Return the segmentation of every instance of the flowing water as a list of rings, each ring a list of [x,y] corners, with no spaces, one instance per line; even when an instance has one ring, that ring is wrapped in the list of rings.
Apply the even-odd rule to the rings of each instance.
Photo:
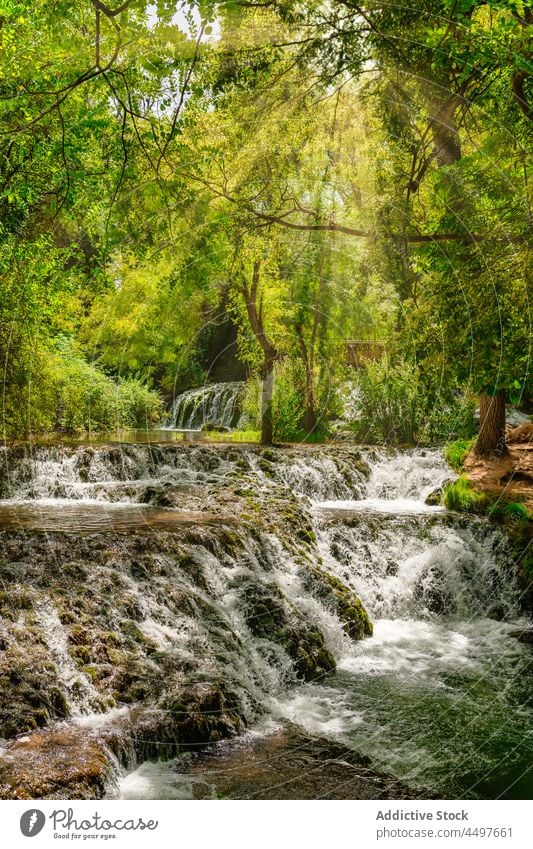
[[[244,382],[226,382],[228,383],[210,384],[184,392],[175,399],[171,415],[171,427],[180,430],[199,430],[205,425],[214,425],[230,429],[236,425],[239,416],[238,403],[244,389]]]
[[[244,704],[253,727],[258,707],[262,717],[258,735],[289,721],[311,735],[330,738],[370,757],[375,767],[414,786],[424,786],[447,796],[530,798],[533,790],[532,658],[531,651],[511,634],[522,623],[516,569],[503,534],[484,520],[456,515],[424,503],[426,496],[451,476],[438,451],[365,452],[371,475],[367,479],[352,450],[333,447],[275,450],[233,446],[123,445],[36,448],[5,457],[0,522],[5,527],[65,530],[131,532],[137,521],[153,533],[174,523],[216,524],[217,518],[189,510],[188,493],[208,493],[213,503],[234,483],[265,498],[275,491],[297,499],[310,517],[322,566],[360,596],[374,623],[374,636],[356,643],[347,638],[339,619],[302,580],[298,557],[275,531],[245,538],[244,556],[214,544],[189,546],[188,553],[202,573],[201,585],[189,575],[175,577],[180,590],[199,603],[183,620],[173,621],[160,595],[128,579],[142,609],[141,631],[162,650],[169,647],[198,664],[195,674],[224,676]],[[282,649],[251,630],[244,609],[249,584],[282,592],[293,612],[318,628],[336,662],[336,671],[306,683],[296,681],[290,660]],[[177,774],[179,760],[152,765],[145,763],[123,777],[116,792],[126,798],[184,798],[190,792]],[[42,626],[67,690],[72,688],[73,668],[58,618],[41,605]],[[152,506],[154,497],[169,490],[181,492],[189,512]],[[78,700],[78,713],[85,713],[94,699],[90,682],[84,680]],[[166,557],[160,546],[156,557]]]

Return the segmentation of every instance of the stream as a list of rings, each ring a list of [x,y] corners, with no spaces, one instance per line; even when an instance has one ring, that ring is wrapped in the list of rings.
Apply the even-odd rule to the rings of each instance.
[[[7,544],[6,566],[18,588],[26,580],[33,598],[18,607],[2,643],[8,646],[27,615],[55,666],[55,682],[69,706],[67,726],[84,721],[86,728],[102,726],[107,714],[148,698],[141,686],[147,675],[158,675],[158,705],[167,710],[173,683],[221,682],[227,697],[213,712],[238,713],[237,736],[225,741],[213,733],[210,760],[191,766],[189,753],[156,761],[152,756],[118,766],[106,792],[112,798],[195,798],[194,787],[216,773],[216,754],[239,776],[239,765],[254,757],[255,746],[278,746],[278,758],[289,763],[298,744],[279,745],[280,729],[289,728],[318,741],[328,740],[369,758],[373,769],[411,786],[454,798],[531,798],[533,791],[532,652],[511,633],[528,623],[519,606],[520,587],[505,535],[483,519],[462,516],[425,504],[426,497],[452,475],[437,450],[384,451],[336,446],[265,449],[254,446],[161,444],[42,446],[4,451],[0,493],[0,528]],[[373,637],[350,639],[342,616],[304,575],[316,564],[362,602],[374,625]],[[139,676],[128,691],[118,689],[116,667],[130,643],[117,643],[116,656],[94,650],[106,620],[115,635],[137,628]],[[53,569],[63,569],[73,604],[85,628],[95,627],[85,652],[74,640],[72,619],[64,612],[62,590],[54,584]],[[284,501],[306,523],[300,541],[276,527],[274,513]],[[75,601],[86,590],[104,596],[116,581],[102,614]],[[221,788],[214,782],[209,793],[249,797],[249,774],[246,782]],[[256,620],[275,615],[285,624],[276,637]],[[312,673],[301,673],[302,645],[313,661]],[[287,632],[298,633],[298,650],[287,648]],[[50,561],[50,576],[44,578],[34,565]],[[283,781],[299,784],[293,765]],[[161,684],[161,661],[171,680]]]

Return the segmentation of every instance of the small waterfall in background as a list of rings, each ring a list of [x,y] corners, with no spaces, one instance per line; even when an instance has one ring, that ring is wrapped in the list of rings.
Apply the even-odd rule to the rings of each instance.
[[[200,430],[205,425],[214,425],[230,429],[236,425],[239,415],[238,402],[243,392],[245,384],[241,382],[228,382],[207,385],[186,391],[177,397],[172,408],[171,419],[171,427],[180,430]]]

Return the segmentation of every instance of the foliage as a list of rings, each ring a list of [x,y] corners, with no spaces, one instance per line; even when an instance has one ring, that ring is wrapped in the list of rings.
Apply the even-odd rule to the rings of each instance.
[[[449,509],[467,513],[487,516],[494,521],[515,529],[518,538],[531,531],[532,517],[525,504],[508,500],[505,495],[478,491],[469,480],[462,474],[457,480],[446,485],[444,489],[444,504]]]
[[[11,395],[6,396],[4,408],[4,433],[7,438],[16,438],[29,433],[52,432],[73,434],[129,428],[142,429],[153,427],[162,419],[163,407],[160,396],[136,378],[113,379],[85,360],[69,341],[63,339],[54,351],[37,351],[30,362],[26,363],[27,370],[22,376],[16,403],[11,405]]]
[[[301,423],[304,406],[304,399],[302,389],[302,383],[301,366],[288,362],[280,365],[276,370],[276,380],[273,404],[274,439],[278,441],[297,441],[301,434]]]
[[[126,378],[115,381],[80,357],[62,354],[55,360],[53,374],[53,390],[56,394],[56,411],[55,430],[71,433],[118,430],[126,428],[144,429],[151,428],[161,420],[163,410],[160,398],[155,392],[149,390],[138,378]]]
[[[362,442],[382,444],[393,443],[411,443],[416,441],[419,428],[421,424],[421,400],[418,388],[418,374],[415,368],[404,362],[390,363],[388,357],[374,363],[369,363],[359,372],[357,381],[359,414],[352,426],[357,438]]]
[[[492,508],[489,513],[490,517],[507,525],[512,524],[531,528],[532,517],[525,504],[518,502],[510,502],[499,503]]]
[[[439,442],[457,434],[470,435],[474,428],[474,403],[472,399],[464,399],[445,387],[435,389],[430,378],[421,367],[401,359],[391,362],[390,356],[384,356],[381,360],[367,363],[357,374],[355,381],[355,395],[353,419],[349,425],[360,441],[379,444],[412,444],[416,442],[428,443]]]
[[[326,10],[319,0],[179,5],[132,0],[116,16],[105,3],[51,5],[22,1],[1,8],[0,173],[0,358],[3,369],[3,429],[9,435],[60,428],[75,431],[154,422],[164,397],[204,381],[210,365],[204,357],[211,330],[232,319],[237,328],[239,357],[256,381],[265,373],[265,349],[278,364],[273,410],[276,439],[321,438],[335,409],[334,389],[343,379],[346,340],[386,341],[391,358],[366,367],[358,376],[362,412],[353,429],[362,441],[422,442],[473,436],[473,396],[505,390],[515,403],[532,398],[528,253],[532,217],[527,153],[530,136],[533,71],[528,43],[531,2],[430,0],[366,5],[335,4]],[[257,428],[259,411],[251,387],[244,405],[251,428]],[[247,296],[260,266],[252,310]]]

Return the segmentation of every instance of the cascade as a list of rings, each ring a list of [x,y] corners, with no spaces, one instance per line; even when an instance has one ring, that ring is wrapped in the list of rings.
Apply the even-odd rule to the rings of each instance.
[[[28,685],[43,697],[51,723],[60,691],[71,723],[102,734],[107,722],[127,722],[124,713],[130,704],[151,704],[151,718],[136,740],[170,739],[169,720],[186,705],[198,705],[198,716],[214,714],[209,732],[192,728],[186,733],[228,735],[260,721],[274,727],[289,720],[309,734],[329,737],[368,755],[379,768],[415,786],[433,787],[444,793],[483,796],[494,792],[487,777],[506,751],[508,774],[533,758],[532,744],[525,730],[531,719],[525,675],[530,655],[510,634],[521,620],[515,565],[502,532],[482,519],[457,515],[423,502],[452,475],[437,451],[388,451],[341,446],[263,448],[259,446],[122,444],[93,446],[35,446],[3,450],[0,460],[0,524],[6,604],[1,634],[14,681],[24,677],[25,652],[37,651]],[[169,776],[175,781],[174,751],[139,749],[140,742],[124,745],[130,761],[140,759],[138,778],[128,769],[123,792],[156,797]],[[373,638],[350,640],[346,615],[360,597],[374,624]],[[0,691],[0,722],[17,734],[26,730],[27,691],[17,727],[18,694],[6,704]],[[115,793],[120,795],[123,765],[114,755]],[[159,754],[171,761],[148,770],[142,762]],[[17,648],[26,628],[31,637],[23,653]]]
[[[203,425],[210,424],[228,428],[234,427],[239,414],[238,402],[246,384],[242,382],[228,382],[208,385],[186,391],[177,397],[174,402],[171,415],[171,425],[174,429],[187,430],[200,430]]]
[[[238,477],[246,477],[251,485],[261,487],[284,485],[293,492],[318,500],[360,497],[365,490],[366,465],[359,450],[351,448],[310,450],[290,449],[262,449],[258,446],[204,445],[127,445],[95,446],[39,446],[0,452],[0,498],[19,501],[52,500],[52,504],[58,499],[110,503],[145,503],[149,499],[148,488],[173,486],[217,485]]]

